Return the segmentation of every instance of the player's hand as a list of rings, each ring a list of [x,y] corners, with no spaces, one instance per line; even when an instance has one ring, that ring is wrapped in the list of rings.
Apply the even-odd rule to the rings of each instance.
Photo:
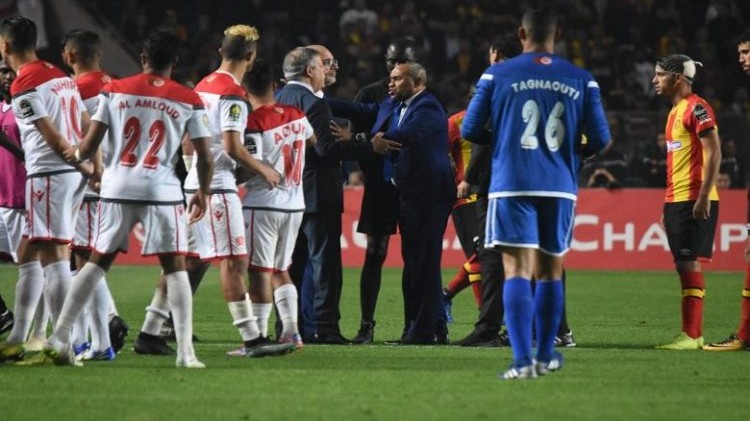
[[[470,195],[470,191],[471,185],[465,181],[461,181],[457,187],[457,198],[461,199],[462,198],[466,198]]]
[[[102,171],[100,170],[95,170],[91,176],[89,176],[88,180],[88,184],[91,189],[98,193],[100,192],[101,184]]]
[[[333,134],[337,141],[347,142],[353,139],[353,135],[350,129],[339,125],[334,121],[332,120],[329,126],[332,134]]]
[[[384,132],[378,132],[371,140],[374,152],[381,154],[386,154],[393,151],[399,151],[401,148],[401,144],[397,142],[387,139],[383,137]]]
[[[84,161],[86,162],[74,163],[74,164],[78,171],[82,173],[84,176],[88,178],[95,174],[95,170],[94,165],[93,163],[89,161]]]
[[[202,219],[204,215],[207,208],[207,196],[199,189],[195,194],[193,194],[188,204],[188,223],[192,224]]]
[[[271,167],[266,165],[262,165],[260,173],[261,177],[262,176],[269,187],[269,190],[277,187],[281,180],[281,174]]]
[[[710,214],[710,202],[707,197],[699,196],[693,208],[693,219],[703,219],[705,220],[709,218]]]
[[[76,151],[78,151],[78,147],[74,145],[70,146],[70,147],[63,151],[63,158],[67,163],[72,164],[77,164],[79,161]]]

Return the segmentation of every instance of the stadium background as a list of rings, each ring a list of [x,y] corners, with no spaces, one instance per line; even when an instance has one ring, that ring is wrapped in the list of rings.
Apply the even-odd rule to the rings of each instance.
[[[610,169],[619,179],[614,189],[582,189],[574,245],[569,260],[572,268],[669,269],[671,265],[664,238],[655,226],[662,207],[658,180],[648,176],[650,160],[659,153],[654,140],[661,129],[670,104],[655,96],[650,83],[656,58],[681,51],[702,62],[694,89],[716,109],[723,143],[735,146],[724,150],[722,171],[731,175],[731,188],[740,189],[747,185],[750,151],[746,139],[750,123],[750,82],[740,73],[734,39],[750,23],[750,2],[735,0],[621,0],[573,0],[560,2],[563,15],[563,37],[557,52],[591,71],[600,83],[617,148],[611,154],[582,168],[582,185],[598,165]],[[498,32],[515,29],[523,2],[500,0],[334,1],[312,2],[285,0],[268,1],[186,0],[0,0],[0,15],[21,12],[42,23],[41,56],[60,65],[60,35],[78,26],[98,31],[105,40],[104,67],[116,77],[136,72],[139,41],[147,31],[160,25],[175,32],[182,41],[180,60],[173,77],[185,83],[194,83],[218,65],[217,49],[225,26],[240,22],[257,26],[261,34],[259,55],[279,65],[285,53],[293,47],[317,42],[329,46],[340,63],[337,82],[326,94],[351,99],[360,87],[385,75],[383,52],[390,38],[407,35],[415,40],[430,77],[428,86],[441,100],[450,114],[464,107],[467,91],[486,66],[487,41]],[[722,191],[721,217],[715,247],[714,269],[741,270],[746,201],[743,190]],[[360,266],[365,243],[355,230],[361,190],[347,187],[343,243],[345,266]],[[463,260],[451,226],[446,234],[444,267],[456,266]],[[123,263],[153,263],[138,257],[134,243],[130,254],[119,259]],[[387,265],[401,266],[397,243],[392,245]]]

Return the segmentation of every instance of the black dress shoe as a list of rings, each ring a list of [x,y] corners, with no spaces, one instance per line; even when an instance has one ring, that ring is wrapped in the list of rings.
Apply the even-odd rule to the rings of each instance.
[[[465,347],[497,347],[501,346],[501,339],[498,334],[492,333],[472,331],[471,333],[464,338],[454,343],[457,345]]]
[[[362,322],[359,330],[356,336],[351,340],[352,344],[358,345],[365,344],[372,344],[374,337],[374,329],[375,323],[374,321],[370,323],[366,322]]]
[[[345,338],[339,333],[330,332],[332,333],[319,333],[315,335],[315,339],[313,343],[317,344],[338,345],[347,345],[352,342]]]
[[[401,341],[401,345],[436,345],[436,338],[434,334],[430,336],[407,336]]]

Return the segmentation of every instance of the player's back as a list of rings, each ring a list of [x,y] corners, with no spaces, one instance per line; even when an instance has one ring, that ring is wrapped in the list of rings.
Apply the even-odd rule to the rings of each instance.
[[[490,67],[480,79],[478,89],[489,83],[492,99],[492,128],[496,134],[493,155],[492,182],[490,188],[491,196],[530,195],[568,197],[574,199],[577,192],[577,173],[580,161],[579,150],[579,140],[584,129],[591,142],[603,144],[609,140],[609,131],[601,108],[599,88],[590,73],[553,54],[526,53],[498,65]]]
[[[302,184],[302,172],[305,160],[306,140],[313,135],[313,129],[302,110],[295,107],[277,103],[273,105],[259,107],[249,115],[245,139],[245,143],[253,156],[273,168],[282,175],[280,182],[276,189],[269,189],[264,180],[257,176],[250,178],[246,184],[247,192],[244,202],[246,207],[301,211],[305,209],[304,196]]]
[[[231,74],[221,71],[217,71],[210,74],[200,81],[194,90],[199,96],[205,106],[209,121],[211,136],[211,147],[214,163],[214,173],[211,185],[211,191],[236,191],[236,180],[234,176],[235,162],[225,151],[223,139],[223,131],[236,131],[241,137],[244,132],[249,107],[247,103],[245,91],[234,78]],[[198,188],[197,169],[192,167],[185,182],[185,189],[194,190]]]
[[[124,79],[113,81],[105,87],[100,98],[101,103],[94,118],[109,125],[108,135],[110,154],[105,161],[105,169],[102,179],[101,198],[122,201],[138,201],[152,203],[177,203],[183,200],[182,190],[174,169],[183,136],[191,125],[195,127],[203,126],[203,136],[208,136],[207,121],[200,98],[191,90],[169,79],[150,74],[143,73]]]
[[[96,111],[99,98],[99,94],[102,90],[104,86],[112,81],[111,77],[104,72],[100,70],[98,71],[89,72],[79,76],[74,79],[80,93],[81,98],[86,106],[86,108],[90,115],[94,115]]]
[[[40,118],[48,117],[55,128],[72,144],[78,144],[82,136],[81,129],[81,113],[85,110],[77,88],[73,80],[52,64],[39,60],[22,65],[18,71],[18,75],[11,85],[11,94],[13,98],[13,105],[26,159],[25,163],[28,175],[34,175],[64,171],[76,171],[73,167],[66,163],[59,154],[50,148],[33,123]]]

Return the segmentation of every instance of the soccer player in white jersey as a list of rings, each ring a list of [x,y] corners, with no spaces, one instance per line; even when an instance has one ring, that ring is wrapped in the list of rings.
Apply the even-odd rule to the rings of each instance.
[[[0,51],[5,62],[18,74],[11,86],[12,103],[21,135],[27,173],[26,194],[27,223],[22,241],[18,249],[19,271],[15,307],[15,324],[5,343],[0,343],[0,361],[20,358],[34,312],[44,289],[53,319],[57,319],[72,278],[69,267],[68,245],[73,237],[75,213],[81,202],[85,181],[78,169],[63,159],[63,151],[80,142],[82,123],[88,122],[88,116],[74,81],[50,63],[39,60],[35,52],[37,31],[34,22],[23,16],[4,19],[0,25]]]
[[[101,281],[119,251],[127,251],[130,230],[137,221],[144,225],[146,239],[141,252],[145,255],[158,255],[166,280],[166,292],[158,288],[151,305],[165,314],[171,309],[174,319],[177,347],[176,367],[199,368],[205,367],[195,356],[192,341],[192,297],[185,266],[187,227],[182,191],[174,169],[183,136],[189,136],[196,150],[196,163],[200,180],[199,188],[188,203],[190,222],[200,219],[204,214],[213,164],[208,144],[209,135],[207,117],[199,97],[191,90],[169,79],[175,62],[179,42],[173,34],[158,30],[147,35],[141,55],[142,73],[109,83],[100,94],[98,108],[80,148],[73,147],[64,152],[69,161],[78,162],[95,154],[103,138],[107,134],[107,150],[101,182],[99,215],[111,215],[111,218],[99,218],[94,248],[89,260],[79,271],[64,304],[60,318],[45,350],[27,363],[76,364],[69,342],[71,329],[83,306],[91,298],[95,285]]]
[[[214,176],[211,183],[211,196],[205,217],[191,227],[192,245],[197,243],[200,259],[219,259],[222,291],[234,324],[238,329],[244,342],[243,355],[254,357],[269,355],[282,355],[295,349],[292,345],[271,343],[259,330],[245,282],[245,273],[248,261],[241,201],[238,194],[234,172],[238,165],[258,175],[265,187],[273,189],[279,182],[280,174],[271,167],[253,158],[243,145],[243,136],[247,120],[248,108],[245,90],[241,86],[242,77],[253,65],[256,55],[256,45],[259,37],[256,28],[245,25],[234,25],[225,29],[220,52],[222,60],[218,69],[205,77],[194,87],[206,107],[211,129],[211,147],[215,165]],[[195,169],[191,168],[185,182],[185,193],[192,194],[197,186]]]
[[[87,310],[79,321],[80,325],[74,330],[73,345],[77,355],[85,359],[100,360],[111,360],[124,345],[124,340],[128,330],[127,325],[118,314],[105,278],[97,286]],[[82,29],[77,29],[67,32],[63,38],[62,60],[73,72],[73,77],[88,112],[92,116],[96,111],[99,94],[103,87],[112,80],[101,68],[102,51],[100,38],[95,32]],[[91,187],[87,187],[84,194],[84,199],[77,217],[76,227],[72,247],[76,268],[82,268],[88,258],[94,245],[99,197],[98,192]],[[101,163],[102,147],[95,156],[96,171],[101,171]],[[91,343],[87,339],[89,322],[91,331]]]
[[[276,189],[269,189],[259,177],[251,177],[246,183],[246,193],[243,204],[251,253],[249,271],[251,282],[250,292],[261,330],[266,331],[273,298],[283,327],[279,343],[294,343],[298,350],[304,346],[297,327],[298,304],[298,294],[288,272],[305,206],[301,178],[304,165],[306,146],[313,146],[316,140],[313,129],[302,110],[295,107],[276,103],[273,96],[274,78],[270,64],[260,59],[245,78],[245,85],[253,111],[249,116],[245,138],[245,145],[255,157],[276,169],[283,176]]]

